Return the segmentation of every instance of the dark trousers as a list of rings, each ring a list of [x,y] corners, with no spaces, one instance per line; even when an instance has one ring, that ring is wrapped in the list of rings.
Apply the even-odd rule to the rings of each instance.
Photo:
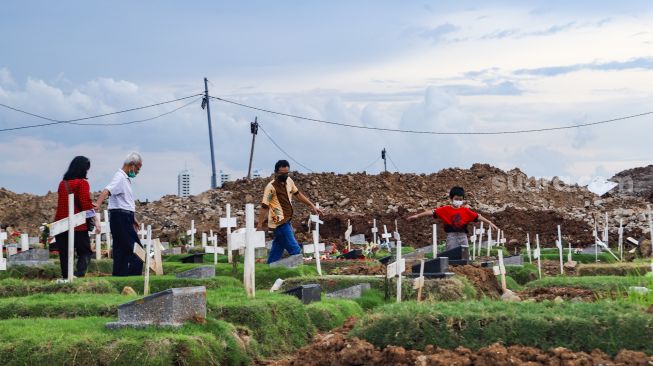
[[[110,210],[109,213],[111,236],[112,234],[113,267],[112,276],[136,276],[142,274],[143,267],[143,263],[139,257],[132,252],[136,242],[140,246],[140,240],[134,227],[134,213],[122,210]]]
[[[74,272],[74,276],[79,277],[85,276],[92,257],[92,253],[90,245],[90,239],[87,231],[75,231],[74,235],[74,247],[77,257],[77,261],[76,268]],[[56,245],[59,252],[60,264],[62,274],[62,278],[67,278],[68,274],[68,231],[55,236]]]

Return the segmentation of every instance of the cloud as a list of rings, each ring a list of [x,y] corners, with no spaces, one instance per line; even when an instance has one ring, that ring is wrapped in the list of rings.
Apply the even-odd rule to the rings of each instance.
[[[504,81],[497,83],[485,83],[485,85],[478,86],[466,85],[444,85],[442,88],[454,94],[464,96],[493,95],[503,95],[507,96],[512,95],[521,95],[523,92],[519,86],[514,81]]]
[[[425,29],[420,32],[420,36],[423,38],[428,39],[435,43],[439,43],[445,39],[445,36],[458,30],[458,27],[450,23],[445,23],[429,29]]]
[[[526,69],[519,69],[513,72],[516,75],[553,76],[563,75],[564,74],[586,70],[601,71],[617,71],[633,69],[642,69],[649,70],[653,69],[653,57],[640,57],[625,61],[597,62],[567,65],[561,66],[554,66]]]

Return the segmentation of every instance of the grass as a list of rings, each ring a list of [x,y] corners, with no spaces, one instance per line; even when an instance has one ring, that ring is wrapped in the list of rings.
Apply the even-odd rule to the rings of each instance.
[[[602,264],[596,264],[592,263],[590,264],[583,264],[578,266],[577,273],[580,276],[639,276],[651,271],[650,263],[624,263]]]
[[[558,287],[579,288],[592,290],[598,293],[626,293],[629,286],[649,286],[653,285],[653,279],[641,276],[640,277],[630,276],[626,277],[608,276],[574,277],[558,276],[556,277],[548,277],[530,282],[525,285],[526,288],[549,287]]]
[[[363,315],[363,310],[357,302],[351,300],[339,299],[324,299],[320,302],[315,302],[308,305],[306,309],[311,320],[312,324],[316,326],[319,331],[327,331],[342,326],[347,319],[351,317],[359,317]]]
[[[355,300],[363,310],[368,311],[373,310],[373,309],[386,303],[383,292],[376,289],[370,289],[363,292],[361,297]]]
[[[257,348],[254,340],[247,348],[237,336],[238,332],[234,326],[223,321],[208,319],[206,324],[187,324],[177,329],[169,328],[106,330],[104,324],[114,320],[110,318],[90,317],[75,319],[32,319],[28,322],[22,319],[0,320],[0,359],[3,365],[171,365],[242,365],[251,364],[252,358],[251,352]]]
[[[541,248],[541,260],[550,260],[559,261],[559,250],[556,248]],[[572,260],[581,263],[596,263],[596,258],[595,254],[578,254],[572,253]],[[616,261],[613,256],[606,252],[599,252],[598,256],[598,260],[602,263],[615,263]],[[528,261],[528,257],[525,249],[521,251],[521,253],[525,261]],[[566,261],[568,254],[568,250],[564,248],[563,253],[563,260]],[[533,263],[536,263],[536,259],[532,259]],[[535,247],[531,244],[533,249]]]
[[[653,343],[649,342],[653,334],[653,316],[636,305],[610,302],[590,303],[566,303],[558,305],[548,301],[539,303],[512,303],[485,301],[468,302],[443,302],[438,304],[409,302],[382,306],[359,320],[350,335],[365,339],[379,347],[390,345],[400,346],[410,349],[424,349],[428,344],[450,349],[460,346],[477,349],[499,341],[507,345],[522,345],[546,349],[562,346],[577,351],[591,352],[596,347],[614,356],[622,348],[653,354]]]
[[[506,274],[512,278],[520,285],[524,285],[529,282],[538,279],[538,271],[536,266],[525,262],[523,266],[506,266]]]

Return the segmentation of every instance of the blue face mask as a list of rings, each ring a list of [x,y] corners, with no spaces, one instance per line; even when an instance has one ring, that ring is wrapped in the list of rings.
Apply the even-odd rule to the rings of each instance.
[[[131,171],[127,173],[128,177],[130,178],[134,178],[136,177],[136,173],[132,171]]]

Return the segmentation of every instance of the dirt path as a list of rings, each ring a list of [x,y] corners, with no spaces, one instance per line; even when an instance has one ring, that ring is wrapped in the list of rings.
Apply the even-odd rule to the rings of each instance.
[[[429,346],[424,351],[406,350],[401,347],[389,346],[382,350],[376,348],[371,344],[357,338],[347,339],[346,335],[355,323],[355,319],[350,319],[343,327],[316,336],[311,344],[297,351],[294,355],[279,360],[258,360],[255,365],[278,366],[310,366],[391,365],[447,366],[488,365],[566,365],[570,366],[599,365],[653,365],[653,356],[648,356],[641,352],[623,350],[614,358],[596,349],[590,354],[583,352],[573,352],[564,348],[556,348],[546,351],[531,347],[515,346],[506,347],[498,343],[483,348],[475,352],[461,346],[453,350],[447,350]]]

